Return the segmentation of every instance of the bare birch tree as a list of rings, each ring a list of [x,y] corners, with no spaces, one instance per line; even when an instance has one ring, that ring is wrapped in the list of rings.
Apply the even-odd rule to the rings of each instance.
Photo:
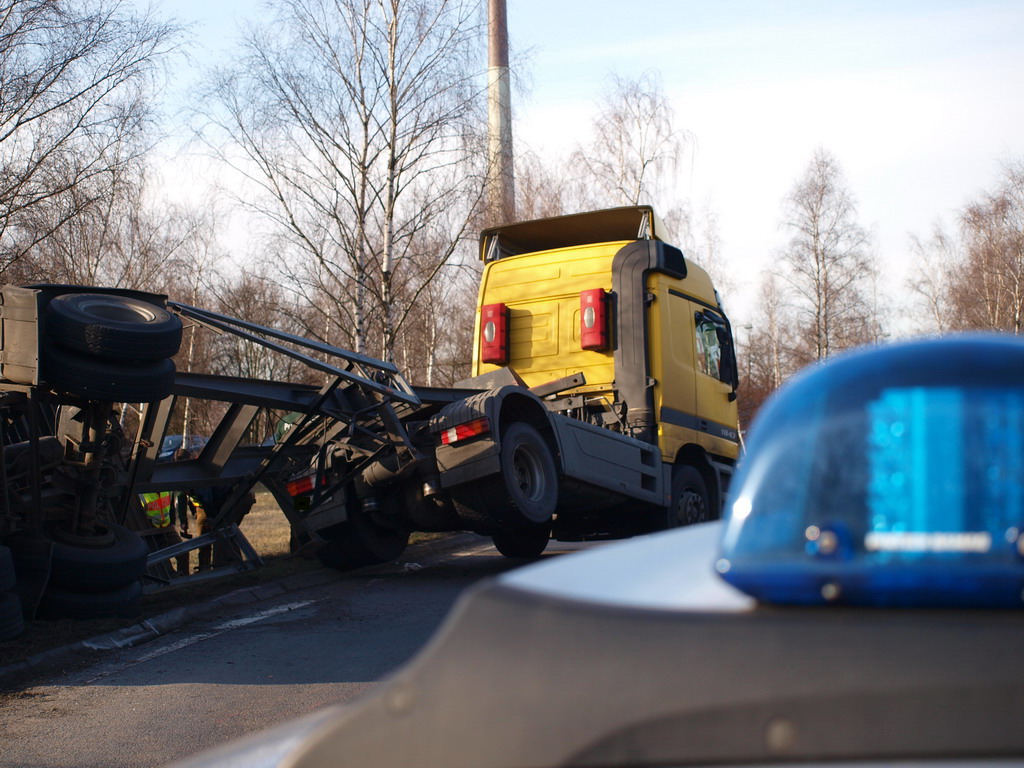
[[[793,235],[783,256],[787,279],[796,297],[796,308],[805,331],[811,358],[820,360],[835,352],[877,337],[869,292],[874,267],[868,252],[869,236],[858,222],[855,203],[836,158],[820,147],[814,154],[803,176],[798,180],[785,200],[783,224]]]
[[[1024,329],[1024,161],[1007,163],[995,189],[983,194],[980,199],[968,205],[961,216],[964,255],[956,279],[949,281],[952,327],[1008,331],[1019,335]]]
[[[76,185],[47,204],[36,206],[25,214],[23,225],[36,231],[51,231],[50,235],[34,246],[31,259],[18,267],[19,279],[45,281],[159,291],[169,290],[178,279],[185,280],[194,271],[195,238],[210,235],[215,225],[208,217],[202,221],[197,212],[151,199],[149,173],[138,160],[131,165],[116,165]]]
[[[800,351],[799,334],[794,326],[793,313],[783,282],[773,271],[762,272],[756,311],[753,316],[751,325],[746,326],[740,353],[740,362],[743,385],[740,391],[740,411],[743,422],[749,424],[754,414],[766,398],[800,367],[809,361]]]
[[[572,168],[577,168],[587,185],[587,192],[600,207],[648,203],[667,196],[687,146],[692,140],[689,134],[676,127],[674,110],[664,92],[659,76],[653,72],[646,72],[635,79],[613,76],[598,113],[592,122],[592,140],[574,152],[570,162]]]
[[[181,28],[157,19],[153,12],[133,13],[121,0],[0,0],[0,275],[41,242],[93,204],[103,204],[107,187],[98,178],[136,160],[147,148],[143,140],[151,113],[147,99],[155,87],[160,62],[177,46]],[[48,216],[33,215],[43,206],[51,207]]]
[[[932,236],[926,241],[915,236],[911,236],[911,251],[914,261],[914,268],[907,285],[913,299],[910,309],[910,318],[916,331],[920,333],[944,333],[954,328],[953,312],[950,302],[950,270],[960,258],[958,254],[959,244],[936,223]]]
[[[483,102],[477,76],[482,70],[482,21],[477,4],[466,0],[273,0],[274,21],[248,31],[237,67],[214,74],[203,135],[216,154],[250,183],[240,202],[270,226],[277,264],[288,287],[314,310],[306,331],[314,336],[337,335],[346,346],[392,358],[395,341],[427,287],[453,258],[483,194]],[[429,242],[436,248],[426,260],[421,242]]]
[[[571,181],[563,160],[557,159],[553,161],[521,146],[515,156],[515,172],[517,195],[516,204],[518,217],[523,220],[546,218],[562,215],[571,212],[565,207],[569,201],[565,186]]]

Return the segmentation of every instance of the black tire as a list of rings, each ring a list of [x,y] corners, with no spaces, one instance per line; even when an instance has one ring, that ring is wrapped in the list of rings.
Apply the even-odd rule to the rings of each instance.
[[[557,506],[558,494],[558,480],[556,466],[549,447],[539,432],[531,425],[521,422],[515,422],[509,426],[502,436],[500,460],[501,472],[498,497],[494,499],[494,511],[500,528],[533,527],[549,522]]]
[[[305,531],[298,531],[294,528],[291,527],[289,539],[289,553],[293,554],[298,552],[304,547],[310,543],[311,537]]]
[[[182,335],[182,324],[179,318],[161,307],[144,301],[123,296],[89,293],[59,295],[49,303],[46,314],[47,334],[51,341],[80,352],[110,360],[123,361],[157,360],[172,357],[179,351]]]
[[[112,590],[101,592],[78,592],[51,586],[44,592],[37,614],[39,618],[50,619],[64,618],[81,619],[106,618],[131,618],[140,614],[143,589],[141,580]]]
[[[325,567],[340,571],[344,571],[351,570],[354,566],[350,564],[350,559],[339,547],[335,541],[328,541],[316,550],[316,556],[320,563]]]
[[[20,600],[16,594],[3,591],[0,595],[0,641],[10,640],[22,634],[24,630],[24,618]]]
[[[462,526],[479,534],[489,536],[496,530],[495,521],[493,515],[493,496],[494,482],[488,478],[469,482],[451,489],[451,503]]]
[[[493,532],[492,539],[495,547],[503,556],[511,558],[535,558],[540,556],[546,548],[550,539],[550,527],[546,525],[503,530]]]
[[[368,515],[361,511],[350,513],[350,520],[318,531],[321,536],[328,540],[328,544],[317,552],[318,559],[326,566],[343,571],[397,560],[404,551],[408,543],[408,532],[385,526],[376,522]]]
[[[174,383],[175,366],[170,359],[134,363],[114,362],[86,357],[50,344],[45,347],[42,354],[43,376],[48,384],[55,390],[91,399],[118,402],[147,403],[162,400],[169,395]]]
[[[682,464],[674,466],[672,473],[672,504],[667,513],[666,527],[671,528],[709,521],[718,517],[713,510],[706,484],[700,472],[691,465]]]
[[[9,548],[0,544],[0,592],[5,592],[13,588],[16,582],[15,571],[13,557]]]
[[[51,529],[50,537],[53,541],[53,555],[49,584],[79,592],[106,592],[138,581],[145,571],[149,552],[145,542],[135,533],[117,524],[103,523],[99,535],[90,539],[63,534],[57,529]],[[94,546],[83,546],[90,543]]]

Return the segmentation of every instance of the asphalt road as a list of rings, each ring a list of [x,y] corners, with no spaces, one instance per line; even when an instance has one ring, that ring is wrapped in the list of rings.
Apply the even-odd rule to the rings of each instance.
[[[0,699],[0,766],[97,767],[163,765],[324,706],[353,699],[416,653],[435,631],[460,593],[473,583],[523,564],[502,557],[482,539],[474,539],[464,548],[338,576],[337,580],[207,618],[133,649],[110,652],[89,666],[35,681],[31,687]],[[545,558],[579,547],[553,543]]]

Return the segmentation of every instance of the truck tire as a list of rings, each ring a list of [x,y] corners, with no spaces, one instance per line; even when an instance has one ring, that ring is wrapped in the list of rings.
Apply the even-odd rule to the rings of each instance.
[[[76,592],[103,592],[125,586],[141,579],[146,568],[148,548],[140,536],[124,527],[111,523],[104,523],[100,536],[90,537],[71,536],[56,529],[51,530],[50,537],[53,542],[53,551],[50,584],[59,587],[65,587]]]
[[[667,513],[666,527],[671,528],[709,521],[716,518],[711,507],[710,498],[705,482],[700,472],[693,465],[680,464],[673,467],[672,476],[672,504]]]
[[[351,560],[340,548],[337,542],[329,540],[316,550],[316,558],[325,567],[340,571],[352,570],[355,566],[351,565]]]
[[[51,344],[45,346],[42,354],[43,374],[46,381],[53,389],[90,399],[118,402],[147,403],[162,400],[168,396],[174,383],[175,366],[170,359],[132,363],[118,362],[90,358]]]
[[[535,558],[540,556],[546,548],[550,538],[551,528],[547,525],[502,530],[493,532],[492,539],[495,547],[503,556],[511,558]]]
[[[143,589],[141,581],[136,582],[103,592],[78,592],[51,586],[44,593],[38,609],[38,617],[46,619],[68,618],[77,619],[110,618],[131,618],[140,614]]]
[[[502,436],[500,460],[500,481],[497,485],[498,497],[494,499],[494,511],[499,527],[503,529],[519,527],[526,528],[548,523],[556,509],[558,497],[558,477],[555,463],[546,441],[534,427],[523,422],[515,422],[509,426]]]
[[[404,551],[408,543],[408,532],[384,526],[373,521],[371,517],[361,511],[352,514],[349,520],[318,531],[319,535],[328,540],[328,544],[317,553],[318,558],[325,566],[343,571],[397,560]]]
[[[182,324],[180,319],[160,306],[125,296],[88,293],[76,293],[58,296],[49,303],[46,314],[47,332],[50,340],[73,350],[109,360],[126,361],[158,360],[172,357],[179,351],[182,335]]]
[[[4,592],[13,588],[16,582],[14,563],[10,549],[6,546],[0,545],[0,592]]]
[[[0,595],[0,641],[10,640],[21,635],[24,630],[24,618],[20,600],[16,594],[3,591]]]

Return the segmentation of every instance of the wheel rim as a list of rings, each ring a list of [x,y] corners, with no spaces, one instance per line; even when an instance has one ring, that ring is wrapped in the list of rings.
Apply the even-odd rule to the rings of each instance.
[[[54,541],[74,547],[88,549],[102,549],[112,547],[116,541],[116,536],[111,528],[101,525],[97,525],[92,535],[83,535],[69,530],[65,523],[56,523],[48,527],[49,534]]]
[[[538,501],[543,497],[545,490],[545,481],[540,459],[532,448],[526,445],[518,445],[514,453],[512,462],[515,485],[524,498],[532,502]]]
[[[692,488],[687,488],[680,494],[679,503],[677,509],[677,519],[680,524],[687,525],[707,521],[707,509],[703,497]]]
[[[150,309],[135,303],[115,302],[104,296],[88,296],[81,299],[78,305],[82,311],[101,319],[118,323],[152,323],[156,318],[156,314]]]

